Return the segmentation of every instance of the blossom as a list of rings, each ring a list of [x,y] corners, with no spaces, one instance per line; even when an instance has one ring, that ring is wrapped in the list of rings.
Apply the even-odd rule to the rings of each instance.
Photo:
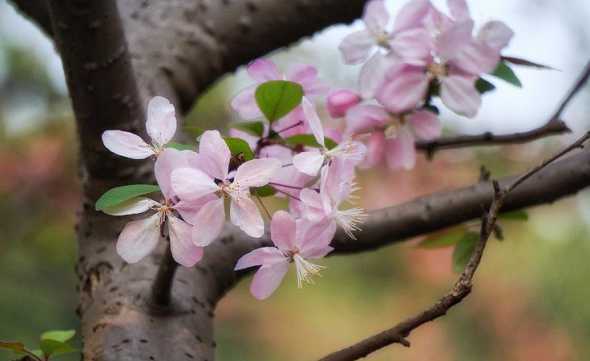
[[[308,121],[311,130],[317,143],[320,145],[321,149],[314,149],[296,154],[293,158],[293,165],[301,172],[311,176],[316,176],[325,162],[336,158],[348,160],[355,164],[363,160],[365,153],[365,148],[362,143],[350,140],[345,140],[332,149],[327,148],[325,142],[324,130],[314,106],[307,100],[303,98],[302,107]]]
[[[146,127],[147,132],[151,139],[151,144],[147,143],[136,134],[124,131],[116,130],[108,130],[102,133],[102,140],[105,147],[114,153],[128,158],[137,159],[144,159],[154,155],[158,155],[163,151],[164,147],[173,137],[176,131],[177,125],[174,106],[165,97],[157,96],[151,99],[148,104]]]
[[[289,264],[294,262],[296,269],[298,287],[302,287],[303,282],[313,283],[312,276],[318,275],[324,267],[312,263],[308,260],[322,258],[333,250],[329,245],[337,229],[333,224],[321,223],[311,223],[303,219],[296,219],[285,211],[277,211],[273,216],[271,223],[271,237],[274,247],[264,247],[256,249],[242,256],[235,265],[235,270],[240,270],[256,266],[260,266],[253,278],[250,289],[253,296],[260,300],[268,298],[278,287],[288,270]]]
[[[256,102],[255,95],[256,90],[259,85],[265,82],[275,80],[287,80],[301,85],[305,97],[310,97],[323,94],[327,91],[327,87],[318,79],[318,73],[316,68],[312,65],[300,64],[295,64],[288,69],[286,74],[282,74],[277,67],[272,61],[265,59],[258,59],[247,65],[247,71],[250,76],[256,83],[246,88],[233,98],[231,102],[231,107],[245,119],[253,119],[263,116]]]
[[[328,96],[326,100],[326,107],[329,113],[332,118],[338,118],[342,117],[346,114],[347,110],[357,104],[362,100],[359,94],[354,91],[346,89],[339,89],[331,92]]]
[[[359,105],[350,110],[347,114],[347,134],[360,134],[372,132],[367,143],[367,157],[364,163],[367,167],[374,166],[385,160],[391,169],[412,169],[416,163],[415,139],[430,140],[440,136],[442,127],[435,113],[425,109],[396,114],[379,105]]]
[[[192,240],[196,245],[204,247],[216,239],[222,229],[225,218],[224,199],[230,199],[230,221],[252,237],[261,237],[264,232],[264,222],[256,205],[250,196],[250,187],[261,187],[267,184],[271,178],[281,167],[281,162],[276,159],[269,158],[249,160],[238,167],[235,172],[229,172],[231,154],[229,148],[217,130],[204,132],[200,139],[199,150],[196,161],[189,167],[178,168],[172,172],[171,181],[172,188],[179,198],[188,203],[195,202],[204,203],[191,222],[193,225]],[[203,202],[203,197],[211,198]]]
[[[319,193],[312,189],[306,188],[301,191],[300,196],[303,210],[302,213],[304,217],[311,221],[316,222],[328,221],[341,227],[350,238],[357,239],[352,232],[360,230],[360,225],[366,216],[364,209],[358,208],[340,209],[341,204],[350,197],[351,193],[356,189],[353,181],[354,175],[354,167],[344,161],[335,161],[330,166],[322,168]]]
[[[193,244],[190,236],[191,226],[179,217],[178,203],[174,203],[174,194],[170,186],[170,173],[176,166],[187,165],[194,153],[189,151],[180,151],[173,149],[167,149],[162,151],[155,164],[155,175],[165,200],[160,202],[144,197],[138,197],[120,206],[106,210],[105,213],[117,216],[140,214],[151,210],[156,212],[147,218],[130,222],[125,225],[117,240],[116,249],[119,255],[128,263],[136,263],[152,252],[155,248],[163,232],[162,227],[167,226],[171,249],[173,258],[180,264],[187,267],[191,267],[203,257],[203,249]]]

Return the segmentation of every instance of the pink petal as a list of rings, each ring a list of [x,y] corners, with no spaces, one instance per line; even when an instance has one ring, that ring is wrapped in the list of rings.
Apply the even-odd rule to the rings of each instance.
[[[181,168],[173,171],[171,177],[171,183],[174,193],[182,199],[191,200],[197,199],[220,190],[218,186],[211,177],[198,169],[192,168]]]
[[[273,187],[282,193],[285,193],[292,196],[297,197],[299,196],[300,189],[312,179],[312,177],[297,170],[293,165],[289,167],[284,167],[278,172],[275,175],[271,180]],[[281,185],[286,185],[287,187],[279,186]]]
[[[488,73],[494,70],[500,60],[500,56],[499,52],[485,45],[472,41],[469,45],[462,48],[448,64],[460,69],[464,72],[477,76],[481,74]]]
[[[247,196],[244,196],[237,199],[232,198],[230,208],[230,214],[231,222],[238,227],[248,235],[255,238],[260,238],[264,233],[264,222],[260,213],[254,201]]]
[[[173,137],[176,131],[177,125],[177,121],[175,115],[175,109],[168,99],[160,96],[156,96],[151,99],[148,104],[146,127],[148,134],[157,145],[166,145]]]
[[[194,221],[200,209],[207,203],[211,201],[215,200],[219,198],[216,194],[210,194],[200,198],[189,200],[182,200],[175,204],[174,205],[174,209],[179,212],[179,213],[186,222],[190,224],[194,224]]]
[[[293,110],[289,113],[272,124],[272,129],[281,135],[281,137],[286,138],[293,135],[302,134],[306,133],[305,115],[301,106],[298,106]]]
[[[377,90],[383,83],[387,72],[395,64],[396,60],[381,53],[377,51],[362,67],[359,74],[359,90],[363,98],[368,99],[373,98]]]
[[[429,59],[434,46],[433,39],[427,30],[423,28],[412,29],[406,30],[395,35],[390,43],[393,53],[405,61],[403,62],[419,65],[424,65]]]
[[[170,245],[173,258],[178,263],[186,267],[193,267],[203,256],[203,248],[197,246],[191,242],[191,226],[176,217],[170,216],[168,218],[168,227],[170,238]]]
[[[288,260],[286,258],[280,250],[274,247],[263,247],[254,250],[244,255],[238,260],[236,265],[234,269],[236,271],[256,266],[263,265],[271,265],[279,263],[284,263]]]
[[[302,256],[307,259],[322,258],[334,249],[329,245],[333,239],[337,229],[337,226],[335,222],[326,220],[325,222],[306,224],[300,226],[305,228],[302,235],[302,240],[299,245]]]
[[[139,214],[145,212],[153,207],[161,205],[159,203],[149,198],[143,197],[139,197],[130,200],[124,203],[112,208],[104,209],[103,212],[109,215],[114,216],[123,216],[128,215]]]
[[[257,144],[260,139],[260,137],[254,135],[238,129],[232,128],[230,128],[228,132],[229,137],[240,138],[247,142],[251,149],[255,149]],[[267,129],[265,129],[264,134],[268,134]]]
[[[371,49],[376,45],[375,40],[368,30],[359,30],[348,35],[343,39],[338,48],[342,54],[345,64],[359,64],[365,61],[369,57]]]
[[[209,130],[204,132],[201,136],[199,144],[199,154],[208,158],[213,161],[209,163],[208,169],[203,169],[213,177],[224,181],[227,177],[231,153],[226,143],[217,130]]]
[[[416,28],[421,27],[425,19],[429,14],[432,8],[429,0],[415,0],[407,2],[401,9],[396,17],[393,31],[396,33],[412,28]]]
[[[121,156],[133,159],[144,159],[154,155],[153,149],[143,140],[135,134],[129,132],[116,130],[108,130],[102,133],[102,139],[104,146],[112,152]]]
[[[314,105],[305,97],[304,97],[301,104],[305,119],[312,132],[317,143],[324,146],[324,132],[322,124],[318,114]]]
[[[259,108],[256,102],[255,97],[255,92],[258,85],[257,84],[248,87],[244,89],[235,96],[232,100],[230,104],[233,110],[239,113],[240,117],[244,119],[254,119],[262,116],[262,113]]]
[[[289,251],[294,249],[296,233],[296,224],[295,220],[288,212],[280,210],[274,213],[271,222],[271,239],[277,248],[282,251]]]
[[[250,76],[257,82],[261,83],[272,80],[277,80],[282,78],[282,77],[275,63],[267,59],[260,58],[251,62],[247,67],[247,71]]]
[[[471,16],[470,15],[468,6],[465,0],[447,0],[447,4],[449,8],[451,15],[456,21],[461,22],[471,20]]]
[[[327,98],[326,103],[326,107],[329,113],[332,118],[337,118],[344,117],[349,109],[353,107],[358,104],[361,100],[360,95],[353,91],[346,89],[340,89],[330,93]]]
[[[441,99],[445,105],[458,114],[468,117],[474,117],[477,113],[481,104],[481,97],[475,86],[475,78],[456,75],[452,76],[444,77],[441,82]]]
[[[311,150],[313,151],[304,152],[297,154],[293,157],[293,164],[299,171],[311,176],[316,176],[318,173],[324,162],[324,155],[318,150]]]
[[[499,21],[489,21],[481,28],[478,34],[478,41],[495,50],[499,52],[501,50],[507,46],[514,35],[514,31],[510,28],[504,23]]]
[[[116,246],[117,253],[128,263],[136,263],[152,252],[155,248],[160,238],[160,215],[157,213],[145,219],[130,222],[126,224],[118,238]]]
[[[238,168],[236,173],[234,182],[239,183],[240,188],[261,187],[267,184],[270,180],[281,168],[282,164],[278,159],[270,158],[262,158],[258,159],[253,159],[244,163],[240,166]]]
[[[384,0],[371,0],[366,4],[363,15],[363,20],[368,29],[374,34],[379,34],[385,31],[385,29],[389,21],[390,16],[386,8]]]
[[[412,113],[409,117],[409,121],[415,133],[418,138],[426,140],[430,140],[436,138],[440,136],[442,131],[442,126],[436,114],[429,111],[423,110]]]
[[[320,195],[322,200],[323,208],[328,214],[347,198],[350,194],[355,175],[354,163],[337,159],[336,159],[327,166],[322,169],[320,183]]]
[[[262,266],[255,274],[251,283],[250,290],[253,296],[258,299],[261,300],[268,298],[278,287],[283,279],[288,270],[289,263],[285,261],[268,266]]]
[[[346,115],[346,134],[352,135],[355,134],[361,134],[386,125],[390,117],[389,113],[381,106],[375,105],[359,105],[352,108]]]
[[[373,132],[370,137],[367,143],[367,156],[365,160],[362,165],[368,167],[374,167],[382,163],[384,159],[386,142],[384,133],[381,131],[377,132]]]
[[[415,144],[413,136],[405,129],[401,129],[397,137],[396,138],[387,140],[386,151],[387,160],[388,164],[391,169],[401,169],[410,170],[415,166],[416,158]]]
[[[317,192],[308,188],[304,188],[300,193],[299,198],[301,199],[302,207],[302,216],[308,220],[317,222],[320,221],[326,217],[320,194]]]
[[[171,184],[171,172],[176,169],[189,167],[192,161],[193,163],[197,157],[196,153],[192,151],[182,151],[171,148],[167,148],[161,152],[156,161],[154,167],[154,173],[158,184],[162,193],[166,199],[172,199],[174,195]]]
[[[286,75],[286,79],[293,82],[299,83],[303,87],[305,96],[320,95],[328,88],[318,79],[318,72],[316,67],[311,65],[303,64],[295,64],[290,67]]]
[[[436,46],[438,55],[445,61],[452,59],[465,47],[472,43],[473,39],[472,34],[474,24],[473,21],[467,21],[454,25],[437,37],[437,41]]]
[[[223,228],[225,221],[225,215],[224,202],[223,198],[218,198],[207,203],[200,209],[195,218],[191,220],[193,225],[192,237],[192,241],[196,246],[203,247],[207,246],[219,236]]]
[[[388,75],[387,79],[383,85],[378,91],[375,98],[391,112],[398,114],[415,109],[424,99],[428,89],[429,84],[429,80],[423,68],[409,65],[405,65],[392,70]]]

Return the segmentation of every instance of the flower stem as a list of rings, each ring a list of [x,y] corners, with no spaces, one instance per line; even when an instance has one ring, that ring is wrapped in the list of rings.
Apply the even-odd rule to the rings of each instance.
[[[171,248],[167,247],[165,254],[160,265],[159,266],[157,274],[152,287],[151,296],[152,305],[159,307],[166,307],[170,305],[172,297],[172,292],[174,277],[179,265],[175,261],[172,256]]]

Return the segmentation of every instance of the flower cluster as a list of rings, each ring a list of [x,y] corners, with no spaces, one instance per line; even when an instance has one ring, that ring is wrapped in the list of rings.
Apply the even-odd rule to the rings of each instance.
[[[148,105],[146,128],[150,143],[131,133],[118,130],[104,131],[104,146],[118,155],[134,159],[155,158],[154,171],[157,185],[130,185],[109,190],[97,202],[97,209],[111,215],[124,216],[150,212],[149,217],[129,222],[122,231],[116,245],[118,253],[128,263],[138,262],[152,252],[162,238],[168,238],[173,258],[181,265],[191,267],[203,257],[207,246],[219,239],[227,219],[249,237],[259,238],[265,235],[264,213],[270,222],[270,238],[274,245],[253,250],[238,259],[235,270],[259,266],[251,285],[251,292],[258,299],[268,298],[279,285],[291,263],[295,264],[298,285],[311,282],[323,267],[309,261],[324,257],[332,250],[331,243],[338,229],[352,239],[360,228],[366,212],[350,206],[351,195],[356,191],[355,178],[356,167],[376,165],[385,159],[391,168],[413,168],[415,161],[415,139],[433,139],[442,133],[437,110],[431,101],[438,96],[448,108],[459,114],[471,117],[477,113],[481,100],[475,83],[501,63],[500,51],[508,44],[513,32],[501,22],[488,22],[473,36],[474,24],[464,0],[449,0],[450,17],[425,0],[411,0],[400,12],[392,26],[383,0],[373,0],[367,3],[363,18],[365,29],[349,34],[339,46],[346,64],[363,64],[360,74],[358,90],[341,89],[331,90],[319,79],[317,69],[310,65],[293,65],[284,75],[271,60],[259,59],[249,64],[246,70],[255,83],[239,93],[231,102],[231,107],[245,120],[232,128],[229,137],[224,137],[216,130],[207,130],[200,135],[197,147],[171,143],[177,127],[174,107],[166,98],[153,97]],[[269,196],[282,197],[288,201],[287,209],[270,214],[261,199]],[[328,128],[315,107],[321,100],[332,119],[344,119],[343,125],[334,120]],[[146,195],[159,190],[162,197],[157,201]]]

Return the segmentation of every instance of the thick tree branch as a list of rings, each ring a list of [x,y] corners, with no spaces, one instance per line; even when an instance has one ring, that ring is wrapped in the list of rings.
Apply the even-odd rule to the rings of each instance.
[[[8,0],[14,5],[16,9],[38,26],[50,37],[54,36],[53,35],[53,30],[49,13],[48,7],[47,0]]]

